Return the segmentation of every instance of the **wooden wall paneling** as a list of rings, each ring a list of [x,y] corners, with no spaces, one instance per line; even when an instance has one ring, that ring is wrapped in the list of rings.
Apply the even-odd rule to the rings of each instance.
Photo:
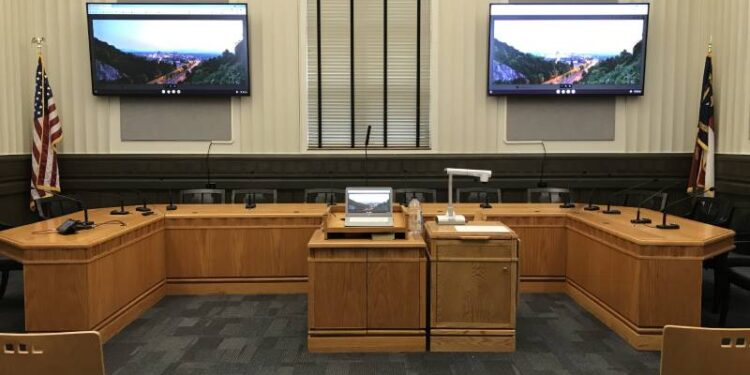
[[[166,277],[164,244],[164,232],[160,231],[122,248],[115,252],[94,261],[88,264],[88,285],[90,304],[89,326],[94,327],[117,311],[138,298],[158,284],[163,284]]]
[[[644,327],[656,327],[661,328],[666,325],[701,326],[702,282],[703,262],[699,260],[690,260],[677,259],[673,260],[640,260],[639,265],[639,295],[638,325]]]
[[[310,286],[311,300],[315,300],[309,329],[337,329],[341,330],[352,329],[366,330],[367,320],[367,254],[359,249],[346,250],[342,249],[312,249],[309,270],[314,281]]]
[[[605,244],[574,230],[569,230],[567,237],[568,250],[567,265],[567,277],[633,323],[639,326],[638,301],[640,284],[638,278],[638,264],[637,260],[616,250]]]
[[[425,259],[420,249],[369,249],[367,257],[367,329],[415,329],[424,328],[422,315],[423,309],[422,290],[425,286],[423,266]]]
[[[204,229],[182,229],[168,228],[166,231],[166,256],[167,260],[166,269],[168,278],[178,278],[201,277],[209,274],[210,263],[216,261],[222,261],[220,258],[212,259],[208,245],[208,230]]]
[[[24,266],[24,302],[26,330],[30,332],[55,331],[81,331],[90,329],[88,308],[90,301],[87,285],[88,285],[87,264],[33,264]]]
[[[566,251],[567,247],[566,238],[567,233],[565,217],[508,217],[488,215],[485,220],[492,221],[500,221],[509,226],[518,236],[522,243],[520,254],[520,274],[521,278],[535,281],[558,280],[566,274]]]

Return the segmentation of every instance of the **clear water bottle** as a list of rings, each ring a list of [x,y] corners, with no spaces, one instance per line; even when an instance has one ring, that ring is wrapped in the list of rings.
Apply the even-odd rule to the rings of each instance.
[[[417,234],[421,235],[423,227],[422,226],[422,211],[420,202],[415,197],[409,202],[408,209],[408,229],[411,234]]]

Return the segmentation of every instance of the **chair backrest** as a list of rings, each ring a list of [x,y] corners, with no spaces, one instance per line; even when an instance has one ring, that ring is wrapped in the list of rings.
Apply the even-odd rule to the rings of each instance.
[[[255,203],[277,203],[277,189],[236,189],[231,191],[231,203],[245,203],[247,198],[251,196],[255,199]]]
[[[570,196],[570,190],[563,188],[531,188],[527,190],[527,203],[561,203],[567,201]]]
[[[411,200],[415,198],[421,203],[432,203],[436,202],[436,197],[437,193],[435,189],[413,188],[401,188],[394,190],[394,198],[395,202],[399,203],[405,206],[408,205]]]
[[[331,199],[333,198],[333,203],[343,203],[345,200],[345,192],[343,189],[327,188],[317,188],[313,189],[305,189],[304,193],[305,197],[305,203],[331,203]]]
[[[60,375],[101,375],[105,374],[103,360],[101,339],[98,332],[72,332],[68,333],[18,334],[0,334],[0,374],[47,375],[51,374]]]
[[[693,202],[688,217],[693,220],[708,224],[724,227],[728,225],[733,213],[734,208],[732,204],[727,200],[711,197],[698,197]]]
[[[750,329],[723,329],[675,326],[666,326],[664,329],[661,362],[661,375],[703,375],[710,374],[733,375],[744,375],[750,373],[750,348],[747,343],[750,338]]]
[[[180,193],[180,202],[184,204],[204,204],[225,203],[225,190],[221,189],[193,189],[191,190],[182,190]]]
[[[645,199],[650,198],[641,206],[644,208],[660,211],[666,207],[668,199],[668,193],[664,192],[653,195],[657,192],[644,190],[634,190],[628,192],[623,195],[623,206],[629,206],[634,207],[640,205]]]
[[[735,232],[735,243],[736,247],[735,252],[741,254],[750,256],[750,202],[738,202],[733,205],[731,218],[730,218],[727,226]]]
[[[41,198],[34,201],[37,213],[41,219],[49,219],[62,216],[79,211],[77,203],[55,196],[48,196],[50,197]]]
[[[502,203],[502,193],[500,189],[476,187],[474,188],[458,188],[456,191],[456,203],[482,203],[486,202],[491,203]]]

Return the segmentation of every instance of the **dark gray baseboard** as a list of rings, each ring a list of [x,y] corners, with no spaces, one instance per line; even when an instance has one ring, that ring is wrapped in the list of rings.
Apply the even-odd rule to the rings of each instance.
[[[303,200],[303,190],[307,188],[363,185],[367,176],[370,185],[401,187],[426,187],[438,189],[438,200],[447,200],[447,179],[443,171],[445,167],[492,169],[494,174],[489,186],[502,188],[504,202],[522,202],[525,198],[525,189],[538,186],[542,155],[536,154],[510,155],[506,154],[472,155],[426,154],[422,155],[378,155],[369,157],[366,177],[364,157],[349,155],[212,155],[209,161],[212,181],[220,188],[277,188],[280,202],[298,202]],[[137,189],[149,201],[167,202],[170,190],[204,187],[208,179],[205,155],[60,155],[60,162],[63,190],[81,197],[92,207],[117,205],[121,197],[128,203],[136,203]],[[572,188],[580,200],[587,200],[591,189],[598,186],[600,199],[608,193],[651,178],[660,179],[652,187],[678,182],[686,183],[691,160],[690,154],[550,154],[546,158],[544,181],[550,186]],[[0,156],[0,221],[16,225],[32,221],[36,218],[28,209],[30,156]],[[718,155],[717,160],[717,190],[735,199],[744,199],[750,190],[750,156]],[[456,186],[477,186],[481,185],[469,178],[456,179]],[[673,193],[684,194],[684,185],[677,185]]]

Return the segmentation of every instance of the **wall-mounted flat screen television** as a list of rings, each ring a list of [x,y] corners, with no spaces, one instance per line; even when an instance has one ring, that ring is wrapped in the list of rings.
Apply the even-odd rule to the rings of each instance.
[[[250,78],[247,4],[138,4],[88,3],[87,8],[93,95],[226,96],[246,96],[250,94]]]
[[[556,4],[490,4],[489,42],[488,95],[643,95],[644,87],[649,4]]]

